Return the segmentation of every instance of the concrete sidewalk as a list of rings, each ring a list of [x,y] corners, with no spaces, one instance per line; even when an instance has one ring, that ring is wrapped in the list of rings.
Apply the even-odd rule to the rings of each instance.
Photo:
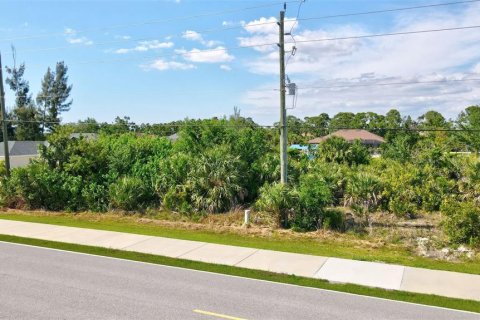
[[[208,243],[175,239],[115,232],[5,220],[0,220],[0,234],[11,235],[46,240],[110,248],[205,262],[294,275],[322,279],[334,282],[349,283],[380,288],[438,295],[442,296],[480,301],[480,275],[476,275],[416,268],[380,263],[333,258],[223,245]]]

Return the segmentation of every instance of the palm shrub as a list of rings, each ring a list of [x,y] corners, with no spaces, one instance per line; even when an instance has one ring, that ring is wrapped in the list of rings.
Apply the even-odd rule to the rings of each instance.
[[[442,224],[445,232],[449,237],[452,243],[461,244],[478,245],[480,242],[480,209],[476,204],[471,201],[462,202],[447,200],[442,204],[441,211],[444,217]]]
[[[380,181],[372,174],[364,172],[357,172],[351,176],[347,184],[345,199],[345,204],[351,207],[355,214],[364,218],[371,232],[373,225],[370,213],[374,212],[379,204],[382,188]]]
[[[259,196],[255,204],[255,209],[261,211],[268,213],[277,221],[279,225],[286,227],[288,224],[288,219],[289,213],[291,213],[298,202],[298,195],[294,189],[285,184],[277,183],[270,184],[266,184],[260,188]]]
[[[422,209],[428,212],[435,212],[439,210],[442,202],[448,195],[452,194],[455,185],[454,181],[451,180],[442,175],[439,175],[436,170],[427,165],[423,168],[422,173],[422,183],[418,185],[417,190],[417,194],[420,196],[422,204]]]
[[[163,199],[170,190],[176,190],[178,186],[184,185],[188,175],[197,159],[186,153],[180,152],[174,154],[169,157],[159,160],[157,164],[157,168],[155,186],[155,190],[161,200]]]
[[[216,213],[228,211],[238,204],[242,202],[247,193],[242,184],[242,178],[244,177],[245,167],[238,157],[231,155],[226,146],[222,146],[208,150],[198,158],[185,183],[185,189],[189,191],[193,207],[199,211],[205,211],[209,213]]]
[[[361,142],[357,140],[355,142],[351,143],[342,138],[334,136],[319,144],[317,149],[315,153],[316,157],[325,161],[326,162],[333,162],[341,164],[355,165],[364,164],[368,164],[371,158],[370,154],[367,148],[361,144]]]
[[[347,165],[340,164],[334,163],[328,163],[321,160],[317,159],[310,162],[310,167],[308,172],[316,175],[322,177],[322,179],[328,186],[332,195],[332,205],[340,205],[343,198],[347,181],[347,177],[351,170]]]

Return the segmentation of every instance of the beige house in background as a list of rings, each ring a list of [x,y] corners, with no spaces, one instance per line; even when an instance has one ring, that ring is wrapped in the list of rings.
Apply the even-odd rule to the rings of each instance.
[[[308,143],[312,145],[317,145],[331,137],[339,137],[344,139],[349,142],[355,142],[353,141],[358,140],[363,144],[367,146],[373,147],[377,147],[381,144],[385,142],[384,138],[378,135],[372,133],[368,131],[361,129],[342,129],[344,130],[339,130],[328,135],[310,140]]]
[[[31,159],[39,158],[39,147],[42,145],[48,146],[48,142],[44,141],[9,141],[8,143],[10,159],[10,164],[11,168],[23,167],[29,164]],[[4,147],[4,143],[0,141],[0,161],[5,161]]]

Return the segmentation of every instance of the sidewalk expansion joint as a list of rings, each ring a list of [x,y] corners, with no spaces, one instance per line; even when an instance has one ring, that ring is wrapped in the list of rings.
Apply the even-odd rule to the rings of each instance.
[[[144,239],[132,244],[130,244],[124,247],[122,247],[118,250],[120,250],[126,249],[132,246],[137,245],[139,244],[155,238],[154,236],[148,236],[151,238]]]
[[[326,263],[330,258],[328,257],[326,257],[325,261],[323,261],[321,265],[318,268],[313,274],[312,277],[315,277],[320,271],[324,266]]]
[[[203,243],[203,244],[197,247],[187,251],[188,252],[185,252],[178,256],[175,257],[177,258],[181,258],[181,257],[190,253],[207,245],[208,244],[210,243]]]
[[[255,251],[248,255],[244,258],[232,265],[235,266],[236,266],[245,260],[249,258],[253,255],[259,251],[260,251],[260,249],[256,249]]]

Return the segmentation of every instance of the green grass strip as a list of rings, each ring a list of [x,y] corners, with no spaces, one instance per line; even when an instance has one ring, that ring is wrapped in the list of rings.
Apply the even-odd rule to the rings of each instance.
[[[399,291],[387,290],[350,284],[342,284],[332,283],[322,280],[275,273],[264,271],[193,261],[141,253],[81,245],[35,239],[14,236],[0,235],[0,241],[16,243],[83,253],[101,256],[118,258],[128,260],[145,262],[155,264],[185,268],[241,277],[302,286],[336,291],[414,303],[480,313],[480,302],[475,301],[450,298],[433,295],[421,294]]]
[[[0,219],[40,223],[91,229],[103,230],[171,238],[253,248],[296,253],[368,261],[382,262],[413,267],[473,274],[480,274],[480,263],[479,259],[456,262],[437,260],[418,256],[400,247],[392,247],[388,246],[376,248],[364,248],[347,243],[338,243],[330,240],[300,239],[290,239],[284,236],[276,234],[270,237],[264,237],[225,232],[217,232],[205,230],[193,230],[162,226],[154,224],[137,222],[131,219],[125,219],[120,216],[105,218],[98,214],[84,215],[65,214],[59,215],[34,215],[27,212],[22,214],[16,213],[0,213]]]

